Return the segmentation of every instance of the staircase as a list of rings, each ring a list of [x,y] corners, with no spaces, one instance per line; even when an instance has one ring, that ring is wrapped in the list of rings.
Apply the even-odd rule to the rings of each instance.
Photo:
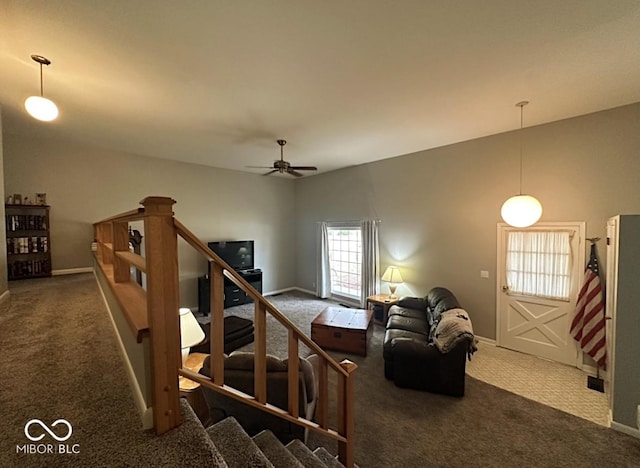
[[[233,417],[227,418],[205,429],[191,408],[185,400],[181,400],[181,408],[185,422],[189,422],[189,427],[193,427],[192,441],[200,439],[203,446],[207,447],[210,462],[201,466],[237,468],[344,468],[337,458],[329,453],[323,446],[312,451],[299,440],[294,440],[284,446],[271,431],[265,430],[254,436],[250,437]],[[213,449],[210,447],[213,441]]]
[[[173,206],[176,202],[172,198],[151,196],[141,200],[142,207],[107,218],[94,224],[96,275],[110,292],[114,310],[122,327],[116,325],[120,338],[126,342],[126,358],[132,365],[129,377],[145,429],[152,427],[158,436],[171,432],[181,425],[187,412],[179,395],[179,376],[192,380],[205,388],[242,402],[247,405],[312,431],[337,442],[340,466],[353,467],[355,452],[354,404],[353,398],[356,364],[346,359],[338,363],[242,277],[174,217]],[[182,366],[180,349],[180,287],[178,253],[179,237],[209,262],[211,315],[210,326],[209,378]],[[254,303],[255,348],[253,365],[254,375],[254,392],[245,393],[225,383],[224,360],[224,283],[227,279],[243,291]],[[220,451],[212,466],[297,466],[287,454],[293,455],[304,466],[329,466],[322,459],[333,461],[322,450],[312,454],[301,444],[294,443],[282,448],[272,443],[269,433],[256,436],[254,451],[249,446],[233,447],[241,439],[226,442],[227,453]],[[286,330],[288,338],[287,408],[270,404],[267,395],[267,314]],[[300,393],[298,385],[300,344],[305,346],[318,357],[318,397],[314,420],[307,419],[299,414]],[[144,222],[145,257],[129,250],[130,222]],[[268,461],[267,453],[275,459],[263,464],[246,460],[238,464],[232,458],[257,452]],[[337,421],[330,424],[329,409],[329,384],[335,388]],[[132,268],[147,275],[145,287],[133,280]],[[209,428],[218,439],[226,431]],[[200,448],[213,449],[210,437]],[[282,456],[290,461],[273,463]],[[124,329],[127,323],[131,333]]]

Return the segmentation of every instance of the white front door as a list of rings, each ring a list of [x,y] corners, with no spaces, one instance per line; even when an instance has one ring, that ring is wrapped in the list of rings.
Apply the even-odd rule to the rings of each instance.
[[[584,269],[585,255],[584,248],[585,228],[584,223],[539,223],[527,229],[519,229],[500,223],[498,229],[497,304],[497,345],[503,347],[574,366],[578,365],[578,349],[574,340],[570,334],[570,327],[574,312]],[[507,265],[509,235],[513,232],[557,233],[562,232],[568,233],[568,258],[567,275],[552,281],[566,282],[566,299],[555,299],[533,291],[536,287],[528,286],[527,275],[532,275],[542,282],[549,271],[540,271],[539,266],[533,265],[528,257],[518,268],[525,278],[518,286],[509,287]],[[547,245],[542,241],[533,253],[534,258],[546,254]],[[554,270],[556,261],[552,261],[548,267]]]

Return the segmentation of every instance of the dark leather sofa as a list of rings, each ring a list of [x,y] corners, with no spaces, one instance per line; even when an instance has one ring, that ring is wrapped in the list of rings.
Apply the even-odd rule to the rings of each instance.
[[[455,396],[463,396],[465,388],[465,373],[467,357],[476,350],[470,319],[452,292],[442,286],[431,289],[425,298],[406,297],[390,308],[383,346],[383,355],[385,366],[385,377],[392,380],[398,386]]]

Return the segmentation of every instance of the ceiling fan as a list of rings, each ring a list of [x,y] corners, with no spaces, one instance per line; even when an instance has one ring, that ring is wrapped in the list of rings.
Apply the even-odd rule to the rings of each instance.
[[[263,175],[269,175],[277,172],[281,174],[287,173],[297,177],[301,177],[304,175],[296,171],[303,170],[309,170],[314,171],[318,168],[314,166],[293,166],[287,161],[283,160],[283,148],[287,141],[282,139],[277,140],[277,142],[280,146],[280,150],[281,154],[280,160],[275,160],[272,167],[257,167],[258,168],[272,169]],[[257,166],[249,166],[251,167],[255,167]]]

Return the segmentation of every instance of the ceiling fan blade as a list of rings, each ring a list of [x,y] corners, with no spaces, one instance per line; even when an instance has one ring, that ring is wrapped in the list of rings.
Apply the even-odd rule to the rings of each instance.
[[[261,175],[266,176],[276,172],[280,172],[276,169],[275,169],[273,170],[272,170],[266,173],[265,173]]]
[[[286,172],[297,177],[301,177],[304,175],[300,173],[298,172],[297,172],[291,168],[289,168]]]
[[[245,166],[245,168],[262,169],[273,169],[273,166]]]
[[[290,166],[290,169],[297,170],[317,170],[317,167],[313,166]]]

